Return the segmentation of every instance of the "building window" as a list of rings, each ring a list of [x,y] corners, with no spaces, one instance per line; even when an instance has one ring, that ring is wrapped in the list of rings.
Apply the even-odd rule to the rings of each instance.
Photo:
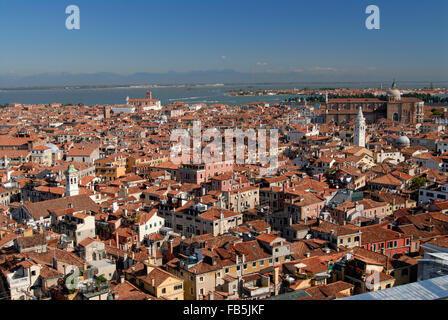
[[[177,285],[175,285],[174,288],[175,292],[177,290],[179,290],[183,289],[183,285],[181,284]]]
[[[166,292],[166,288],[162,288],[162,294],[165,294]]]

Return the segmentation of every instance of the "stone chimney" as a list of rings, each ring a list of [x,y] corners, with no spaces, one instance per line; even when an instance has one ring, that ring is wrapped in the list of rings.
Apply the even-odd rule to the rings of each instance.
[[[168,242],[168,245],[169,251],[172,255],[173,253],[173,241],[171,238]]]
[[[151,247],[151,256],[155,258],[156,256],[156,251],[155,244],[152,244]]]
[[[274,270],[274,289],[275,295],[278,295],[279,289],[279,267],[275,267]]]

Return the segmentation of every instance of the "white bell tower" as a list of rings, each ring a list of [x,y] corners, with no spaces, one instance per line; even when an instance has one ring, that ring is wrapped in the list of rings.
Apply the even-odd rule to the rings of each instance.
[[[363,117],[362,107],[359,107],[359,111],[355,121],[354,134],[354,138],[353,143],[356,147],[357,146],[365,147],[366,133],[366,124],[364,116]]]
[[[66,197],[75,196],[79,194],[78,178],[79,179],[77,170],[75,168],[73,164],[70,164],[68,168],[65,172],[66,184]]]

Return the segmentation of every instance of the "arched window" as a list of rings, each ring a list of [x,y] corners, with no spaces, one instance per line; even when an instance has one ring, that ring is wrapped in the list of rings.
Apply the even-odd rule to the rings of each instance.
[[[399,117],[398,113],[394,113],[393,116],[393,121],[399,121]]]

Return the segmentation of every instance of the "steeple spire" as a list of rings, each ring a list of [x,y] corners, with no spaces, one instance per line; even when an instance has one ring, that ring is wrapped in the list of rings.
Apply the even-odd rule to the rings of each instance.
[[[392,85],[393,86],[390,88],[395,89],[397,88],[396,80],[394,78]]]
[[[357,119],[363,119],[364,121],[363,111],[362,113],[362,108],[361,106],[358,108],[358,112]]]

